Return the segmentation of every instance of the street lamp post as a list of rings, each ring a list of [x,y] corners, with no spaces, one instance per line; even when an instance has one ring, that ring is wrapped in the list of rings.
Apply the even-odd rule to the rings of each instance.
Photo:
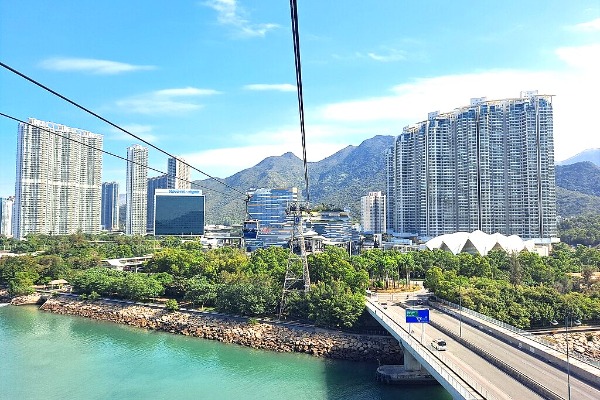
[[[462,337],[462,287],[459,287],[459,311],[460,315],[459,322],[459,337],[463,338]]]
[[[566,346],[567,368],[567,378],[568,396],[568,400],[572,399],[571,398],[570,376],[570,371],[569,350],[569,335],[568,331],[569,313],[568,313],[566,314],[565,315],[565,322],[566,342]],[[572,320],[572,315],[571,318]]]

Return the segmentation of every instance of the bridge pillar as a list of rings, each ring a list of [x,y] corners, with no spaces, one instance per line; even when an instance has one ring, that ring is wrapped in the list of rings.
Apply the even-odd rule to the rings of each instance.
[[[404,354],[404,367],[405,371],[420,371],[422,367],[420,363],[415,359],[412,354],[405,349]]]

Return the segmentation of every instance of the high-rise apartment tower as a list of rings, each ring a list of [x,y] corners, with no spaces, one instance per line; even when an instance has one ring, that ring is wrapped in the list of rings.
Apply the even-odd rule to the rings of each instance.
[[[119,229],[119,190],[117,182],[102,182],[102,200],[101,223],[102,229],[110,231],[117,230]]]
[[[6,237],[12,237],[12,217],[13,213],[14,197],[12,196],[7,198],[0,198],[0,235],[4,235]]]
[[[14,235],[20,239],[30,233],[55,234],[68,234],[80,231],[84,233],[98,233],[100,229],[101,180],[103,137],[101,135],[55,123],[42,121],[30,118],[28,123],[20,123],[18,128],[14,228]]]
[[[139,145],[134,145],[127,148],[127,163],[126,186],[126,234],[131,235],[145,235],[147,222],[147,179],[148,149]]]
[[[386,207],[386,196],[380,192],[369,192],[367,196],[361,197],[361,223],[363,232],[369,232],[375,234],[386,233],[386,222],[387,218]]]
[[[190,167],[185,163],[183,159],[170,157],[168,160],[168,184],[167,188],[174,189],[191,189],[190,176]]]
[[[146,229],[147,233],[154,234],[155,205],[155,191],[158,189],[168,189],[169,177],[167,174],[164,174],[156,177],[152,177],[147,179],[147,222]]]
[[[386,155],[387,160],[388,230],[398,233],[430,237],[460,231],[468,232],[479,230],[491,234],[497,232],[507,235],[515,234],[525,238],[548,238],[557,236],[552,97],[534,92],[524,92],[517,98],[489,101],[484,98],[472,99],[470,105],[447,113],[431,112],[427,120],[405,128]]]

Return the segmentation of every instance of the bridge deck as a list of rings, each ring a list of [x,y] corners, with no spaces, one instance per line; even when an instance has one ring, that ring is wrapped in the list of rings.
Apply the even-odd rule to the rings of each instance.
[[[569,398],[566,372],[525,352],[491,336],[486,332],[461,322],[453,316],[434,310],[430,310],[430,320],[447,332],[455,332],[451,335],[447,335],[430,325],[423,325],[423,344],[429,344],[433,338],[444,338],[448,344],[447,352],[429,351],[441,361],[448,362],[448,369],[456,368],[460,376],[479,391],[482,397],[501,399],[505,398],[522,399],[548,398],[565,399]],[[389,325],[396,325],[401,329],[407,331],[412,328],[412,336],[418,343],[421,339],[421,325],[409,327],[405,322],[404,303],[391,301],[391,295],[387,297],[380,297],[379,302],[388,301],[387,309],[382,307],[375,301],[369,301],[368,306],[371,313],[383,314],[390,320]],[[460,335],[464,339],[490,354],[526,378],[535,382],[540,386],[548,390],[547,395],[541,396],[533,392],[528,386],[519,382],[461,344],[452,338]],[[571,399],[600,399],[600,392],[597,388],[571,376],[570,381]]]

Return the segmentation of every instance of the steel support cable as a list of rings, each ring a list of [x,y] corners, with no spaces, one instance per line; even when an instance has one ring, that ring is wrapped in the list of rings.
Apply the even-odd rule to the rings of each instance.
[[[133,164],[141,166],[146,168],[149,170],[165,175],[170,175],[162,171],[154,168],[128,159],[108,151],[101,149],[99,149],[91,145],[60,134],[59,133],[46,128],[35,125],[4,113],[0,112],[0,116],[10,119],[15,121],[52,134],[59,137],[84,146],[103,153],[117,158]],[[197,188],[200,188],[212,191],[220,194],[224,196],[233,196],[206,187],[179,177],[175,176],[175,180],[176,179],[183,182],[189,183]]]
[[[212,179],[232,190],[244,195],[245,193],[229,185],[223,181],[206,173],[171,154],[121,127],[96,113],[61,94],[26,75],[2,62],[0,62],[0,66],[16,74],[32,83],[69,103],[106,123],[130,136],[156,150],[168,156],[176,159],[196,171],[211,179]]]
[[[298,104],[300,123],[303,157],[304,178],[306,187],[306,196],[307,202],[310,202],[310,198],[308,174],[306,151],[305,126],[303,100],[303,93],[301,69],[300,47],[297,8],[297,0],[290,0],[290,6],[292,30],[294,47],[295,66],[297,89]]]

